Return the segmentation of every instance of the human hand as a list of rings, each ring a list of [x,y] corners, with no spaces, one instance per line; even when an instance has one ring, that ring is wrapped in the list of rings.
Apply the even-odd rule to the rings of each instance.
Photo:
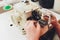
[[[40,26],[36,21],[27,21],[24,27],[24,28],[26,32],[26,36],[28,40],[38,40],[40,36],[40,29],[41,31]]]
[[[58,25],[58,22],[55,16],[53,14],[51,18],[51,23],[54,27]]]
[[[40,36],[44,35],[48,30],[48,26],[46,26],[43,28],[41,28],[40,24],[37,22],[32,20],[30,21],[31,20],[27,21],[24,27],[24,28],[26,32],[26,36],[28,40],[39,40]]]

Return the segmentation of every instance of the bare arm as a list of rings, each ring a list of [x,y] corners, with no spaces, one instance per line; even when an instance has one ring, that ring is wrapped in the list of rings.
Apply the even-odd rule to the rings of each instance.
[[[55,29],[59,37],[60,37],[60,25],[57,20],[55,16],[53,16],[52,15],[51,22]]]
[[[60,37],[60,24],[58,24],[60,23],[56,24],[55,29],[59,37]]]

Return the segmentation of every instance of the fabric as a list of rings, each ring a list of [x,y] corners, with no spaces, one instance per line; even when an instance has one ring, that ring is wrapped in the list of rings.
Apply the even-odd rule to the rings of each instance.
[[[39,0],[39,3],[43,8],[52,9],[54,5],[54,0]]]
[[[40,37],[40,40],[53,40],[53,38],[55,34],[55,29],[53,27],[52,29],[47,32],[47,33]]]

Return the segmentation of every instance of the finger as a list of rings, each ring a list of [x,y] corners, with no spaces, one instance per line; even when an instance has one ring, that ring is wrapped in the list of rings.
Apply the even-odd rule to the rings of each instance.
[[[41,29],[39,28],[41,28],[39,23],[37,23],[37,25],[36,29],[39,30]]]
[[[24,30],[28,31],[27,30],[31,27],[31,20],[30,20],[26,22],[24,26]]]
[[[36,21],[30,21],[28,25],[27,26],[26,28],[25,26],[25,31],[27,32],[31,31],[31,33],[34,29],[35,30],[34,22]]]
[[[28,24],[24,25],[27,27],[24,28],[28,28],[27,29],[35,27],[34,25],[34,21],[35,22],[37,21],[30,20]]]
[[[55,19],[57,18],[53,15],[51,15],[51,19]]]
[[[57,23],[57,20],[55,16],[53,15],[52,14],[51,21],[52,24]]]
[[[34,22],[32,20],[28,20],[28,22],[27,20],[24,26],[25,27],[26,27],[32,22]]]
[[[35,23],[37,22],[33,20],[29,22],[31,23],[29,24],[31,27],[35,27],[37,25]]]

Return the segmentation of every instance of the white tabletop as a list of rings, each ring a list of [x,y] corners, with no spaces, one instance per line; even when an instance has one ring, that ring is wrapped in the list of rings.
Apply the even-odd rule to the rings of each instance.
[[[12,12],[5,12],[7,13],[0,14],[0,40],[25,40],[25,36],[21,34],[21,32],[19,28],[20,27],[15,26],[11,20],[11,16]],[[10,26],[10,24],[13,24],[13,26]]]

